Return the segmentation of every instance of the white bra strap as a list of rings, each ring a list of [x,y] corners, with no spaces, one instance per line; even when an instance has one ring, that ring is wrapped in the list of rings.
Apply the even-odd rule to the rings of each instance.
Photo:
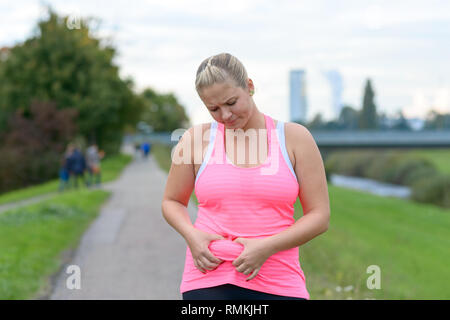
[[[211,123],[210,131],[210,135],[208,147],[207,152],[200,167],[195,179],[195,183],[196,183],[200,175],[204,169],[207,165],[211,156],[215,142],[215,139],[217,131],[218,123],[215,121]]]
[[[277,128],[277,136],[282,154],[284,159],[295,179],[297,179],[295,172],[292,166],[292,164],[288,155],[285,142],[285,137],[284,122],[279,120],[278,119]]]

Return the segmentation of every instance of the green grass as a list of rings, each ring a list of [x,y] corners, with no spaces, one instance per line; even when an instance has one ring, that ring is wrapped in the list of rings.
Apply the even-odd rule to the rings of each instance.
[[[168,173],[170,169],[171,163],[171,152],[172,148],[166,145],[160,144],[156,144],[156,143],[152,145],[151,152],[152,156],[154,157],[158,164],[164,171]]]
[[[110,193],[100,190],[90,191],[85,189],[78,191],[71,191],[54,197],[50,200],[43,201],[37,204],[6,211],[0,214],[0,299],[34,299],[38,293],[46,290],[50,285],[48,280],[51,275],[59,270],[61,263],[61,255],[67,248],[76,248],[80,237],[93,219],[97,216],[101,205],[107,198]]]
[[[62,255],[69,249],[73,249],[77,247],[80,237],[92,221],[99,214],[100,207],[109,196],[110,192],[89,189],[81,185],[79,190],[69,190],[62,193],[57,193],[50,199],[44,200],[36,204],[16,208],[0,213],[0,299],[34,299],[47,292],[50,287],[49,277],[57,272],[60,268]],[[0,197],[0,203],[12,202],[57,191],[59,181],[55,180],[41,185],[11,192]],[[132,160],[132,156],[120,154],[102,161],[102,183],[114,180],[119,176],[126,165]]]
[[[448,232],[450,228],[450,211],[431,205],[419,204],[399,199],[382,197],[339,187],[329,186],[331,210],[330,228],[327,232],[300,247],[300,261],[306,276],[308,288],[312,299],[363,299],[367,298],[386,299],[450,299],[450,285],[446,279],[450,279],[450,257],[448,250],[450,243]],[[369,265],[378,265],[381,270],[381,290],[368,290],[366,283],[369,276],[366,272]],[[336,286],[345,287],[352,285],[354,289],[348,292],[336,292]],[[296,209],[296,218],[301,216],[301,209],[297,200]]]
[[[329,230],[300,247],[300,263],[305,274],[307,287],[312,299],[450,299],[450,285],[447,279],[450,279],[450,256],[448,248],[450,247],[450,211],[436,206],[399,199],[382,197],[349,189],[329,185],[331,215]],[[381,273],[381,289],[368,290],[367,281],[372,274],[367,273],[367,268],[372,265],[380,266]],[[170,149],[161,147],[158,152],[167,154],[156,157],[161,167],[167,171],[170,166]],[[433,152],[428,156],[436,163],[441,163],[440,170],[445,170],[450,165],[444,162],[446,152],[438,153]],[[299,219],[304,214],[298,198],[295,207],[295,220]],[[336,291],[337,286],[344,288],[353,288],[347,291]],[[191,199],[198,204],[193,191]]]
[[[30,198],[46,194],[53,193],[58,191],[59,183],[59,179],[55,179],[48,182],[18,190],[16,190],[0,195],[0,205],[7,203],[14,202]],[[107,182],[115,180],[118,176],[123,168],[132,160],[132,156],[123,154],[119,154],[112,157],[106,158],[101,162],[102,168],[102,183]],[[82,183],[78,184],[83,188],[84,188]]]
[[[158,144],[154,144],[153,146],[152,144],[151,154],[153,155],[159,166],[162,169],[167,173],[169,172],[171,165],[171,153],[172,147],[166,146],[168,145]],[[194,190],[191,195],[191,201],[192,201],[197,205],[198,205],[198,201],[196,197]]]
[[[410,155],[419,156],[425,158],[431,161],[436,167],[439,171],[446,174],[450,174],[450,149],[419,149],[410,151]]]

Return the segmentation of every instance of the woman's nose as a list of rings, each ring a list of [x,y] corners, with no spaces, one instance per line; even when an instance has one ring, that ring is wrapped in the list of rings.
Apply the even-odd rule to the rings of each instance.
[[[230,112],[225,111],[224,113],[223,111],[222,118],[224,122],[229,122],[227,121],[231,120],[232,116],[232,113]]]

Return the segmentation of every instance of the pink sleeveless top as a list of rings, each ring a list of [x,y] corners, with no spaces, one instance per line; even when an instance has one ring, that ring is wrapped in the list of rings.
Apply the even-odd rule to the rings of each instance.
[[[299,247],[277,252],[265,261],[256,277],[248,281],[244,280],[249,276],[238,272],[232,263],[241,253],[244,246],[233,241],[236,237],[251,238],[263,238],[279,233],[294,223],[294,205],[299,192],[299,185],[286,150],[283,122],[279,121],[276,129],[272,118],[264,114],[268,131],[268,157],[264,163],[255,167],[245,168],[234,165],[226,154],[224,146],[224,125],[215,121],[211,124],[209,145],[204,159],[195,180],[195,193],[199,202],[195,227],[206,232],[221,235],[227,239],[211,241],[209,248],[213,255],[224,261],[215,270],[206,270],[205,275],[195,267],[189,246],[187,246],[184,271],[180,288],[180,292],[226,284],[230,284],[271,294],[309,299],[309,294],[306,287],[305,278],[299,262]]]

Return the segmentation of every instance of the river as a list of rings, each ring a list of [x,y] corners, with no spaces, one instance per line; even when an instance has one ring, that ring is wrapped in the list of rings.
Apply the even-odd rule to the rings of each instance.
[[[387,196],[400,198],[407,199],[411,197],[411,191],[409,187],[402,186],[384,183],[377,181],[365,178],[346,176],[332,174],[330,177],[330,181],[333,185],[364,191],[370,192],[370,193],[382,196]]]

